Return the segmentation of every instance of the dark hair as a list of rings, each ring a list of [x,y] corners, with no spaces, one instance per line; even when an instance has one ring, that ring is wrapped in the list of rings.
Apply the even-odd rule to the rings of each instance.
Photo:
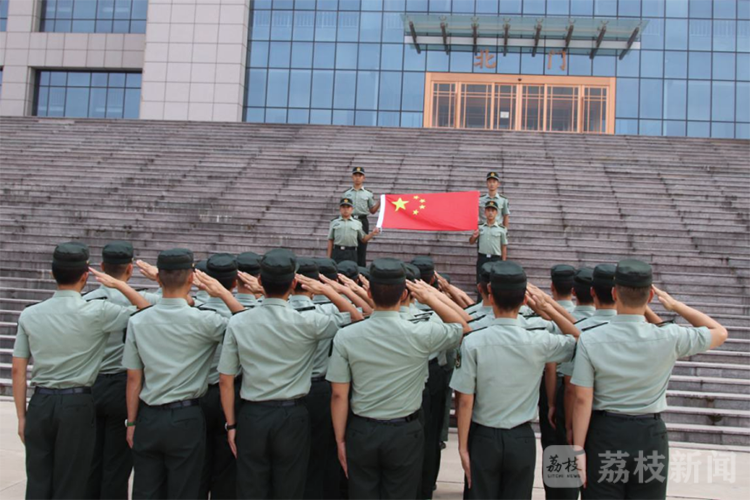
[[[233,276],[232,277],[216,278],[215,279],[226,289],[231,291],[237,284],[237,277]]]
[[[71,285],[77,283],[88,270],[86,266],[79,268],[63,268],[56,266],[53,262],[52,267],[52,273],[54,278],[58,285]]]
[[[166,270],[160,269],[158,273],[159,280],[164,289],[176,289],[185,285],[192,277],[193,269]]]
[[[558,279],[560,280],[553,279],[552,282],[558,294],[565,295],[569,295],[572,293],[572,289],[574,285],[573,277],[569,279]]]
[[[601,305],[610,305],[614,304],[614,299],[612,295],[612,287],[608,286],[593,286],[594,293],[599,301]]]
[[[293,281],[293,280],[285,282],[262,282],[262,286],[264,290],[264,294],[268,297],[283,297],[289,290]]]
[[[394,284],[387,284],[370,283],[370,292],[374,301],[376,306],[381,307],[392,307],[398,304],[401,300],[403,293],[406,288],[406,283]]]
[[[114,264],[103,262],[102,267],[103,272],[113,277],[118,278],[124,275],[127,269],[130,264],[126,263],[127,264]]]
[[[489,288],[495,304],[502,312],[512,311],[519,308],[523,303],[525,297],[526,289],[508,290],[493,286],[490,283]]]
[[[593,303],[593,298],[591,294],[591,285],[587,283],[580,283],[576,282],[573,287],[574,292],[577,300],[577,304],[582,305],[589,305]]]
[[[626,307],[640,307],[647,304],[651,288],[650,286],[642,287],[632,287],[620,285],[615,285],[617,293],[618,301]]]

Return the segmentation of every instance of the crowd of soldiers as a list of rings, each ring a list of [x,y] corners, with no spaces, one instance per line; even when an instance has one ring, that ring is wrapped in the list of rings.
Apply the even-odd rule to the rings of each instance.
[[[190,249],[176,248],[160,252],[155,265],[136,259],[132,244],[118,240],[103,246],[100,270],[91,266],[88,246],[78,242],[61,243],[54,249],[51,266],[57,289],[51,298],[22,311],[13,356],[13,390],[21,439],[26,446],[27,498],[127,498],[130,472],[134,472],[132,498],[431,498],[436,485],[454,392],[460,461],[465,473],[465,498],[532,498],[537,446],[531,423],[538,414],[543,447],[562,445],[572,450],[583,487],[545,487],[548,498],[665,498],[667,481],[636,481],[637,456],[650,456],[668,468],[668,438],[660,413],[665,409],[667,380],[676,359],[717,347],[728,337],[723,326],[654,286],[651,266],[635,259],[577,269],[564,263],[551,268],[549,294],[528,281],[524,268],[507,258],[508,200],[498,194],[499,180],[496,171],[487,175],[488,193],[480,199],[480,225],[469,241],[477,246],[477,302],[453,283],[430,256],[419,255],[407,261],[380,257],[366,266],[366,242],[378,233],[366,227],[367,214],[379,210],[372,193],[363,188],[364,170],[353,171],[354,187],[340,200],[341,217],[331,223],[327,258],[302,258],[285,249],[235,255],[220,252],[197,264]],[[603,480],[598,473],[607,452],[625,451],[630,482]],[[665,322],[648,307],[655,294],[665,310],[681,315],[692,327]],[[136,292],[128,283],[136,268],[159,287]],[[27,366],[32,357],[32,396],[27,408]],[[91,274],[102,286],[82,296]]]

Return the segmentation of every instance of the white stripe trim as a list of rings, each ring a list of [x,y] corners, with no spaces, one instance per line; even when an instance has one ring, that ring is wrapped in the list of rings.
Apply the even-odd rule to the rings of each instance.
[[[378,228],[382,229],[382,224],[383,224],[385,209],[384,211],[386,200],[385,195],[381,193],[380,198],[380,203],[378,219],[376,226]]]

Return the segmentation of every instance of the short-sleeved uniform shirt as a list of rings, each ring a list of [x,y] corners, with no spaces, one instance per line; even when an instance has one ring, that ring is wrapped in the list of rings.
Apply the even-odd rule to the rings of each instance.
[[[509,203],[508,199],[501,195],[497,194],[494,197],[490,197],[488,193],[482,194],[479,199],[479,223],[481,224],[486,222],[484,211],[485,211],[485,206],[488,201],[495,201],[498,206],[498,214],[497,216],[501,222],[504,215],[510,215],[509,207]]]
[[[57,290],[51,298],[25,309],[19,317],[13,357],[26,358],[34,357],[30,383],[35,386],[57,389],[92,386],[100,369],[106,344],[112,332],[119,332],[121,340],[131,314],[137,310],[134,306],[124,307],[105,300],[84,301],[80,293],[70,290]]]
[[[568,312],[572,314],[576,306],[575,305],[572,300],[557,300],[556,302],[560,305]]]
[[[124,348],[124,328],[116,331],[111,332],[106,344],[102,364],[99,371],[100,374],[113,374],[122,372],[126,369],[122,365],[122,359]],[[128,299],[118,289],[102,286],[84,295],[83,299],[87,301],[94,300],[107,300],[124,307],[129,307],[132,305]],[[151,305],[155,304],[162,296],[144,291],[139,291],[139,294],[145,298]]]
[[[572,336],[551,334],[542,330],[524,330],[515,319],[497,317],[488,328],[470,333],[461,345],[460,358],[450,384],[451,388],[465,394],[475,394],[475,398],[472,421],[488,427],[507,429],[529,422],[536,416],[541,376],[546,362],[565,362],[573,357],[576,341]]]
[[[489,225],[485,222],[479,226],[479,232],[480,234],[477,243],[478,253],[491,256],[500,256],[502,251],[502,247],[508,245],[507,230],[496,221],[491,225]]]
[[[222,339],[229,319],[213,311],[190,307],[186,300],[178,298],[162,298],[157,304],[133,315],[129,322],[122,365],[131,370],[143,370],[143,384],[140,399],[148,405],[159,405],[202,397],[206,393],[209,369],[216,346]]]
[[[576,320],[580,320],[591,317],[595,313],[596,309],[593,305],[576,305],[571,313],[571,314]]]
[[[236,299],[243,307],[253,307],[259,304],[259,300],[255,296],[251,294],[238,293],[234,295]]]
[[[571,383],[575,385],[594,388],[593,409],[633,415],[663,412],[667,408],[666,393],[669,378],[676,360],[682,357],[692,355],[709,350],[712,335],[707,327],[684,327],[673,324],[662,326],[647,323],[643,315],[618,315],[611,318],[609,324],[582,333],[579,340]]]
[[[241,367],[243,373],[241,393],[242,399],[250,401],[287,400],[305,396],[310,390],[314,357],[320,341],[335,336],[338,330],[335,318],[313,311],[303,315],[292,308],[286,300],[275,298],[265,298],[262,305],[233,316],[228,325],[218,372],[225,374],[236,374]]]
[[[352,187],[345,192],[342,198],[351,198],[353,205],[353,214],[359,216],[370,214],[370,209],[375,205],[375,201],[373,193],[363,187],[359,189]]]
[[[576,328],[582,332],[589,329],[595,329],[609,323],[612,318],[617,315],[616,309],[597,309],[591,317],[583,319],[575,323]],[[574,363],[574,358],[573,360],[559,364],[557,370],[560,375],[570,377],[573,375]]]
[[[331,221],[328,236],[328,240],[333,240],[335,246],[356,247],[359,245],[359,241],[366,236],[360,221],[352,218],[346,219],[340,217]]]
[[[422,401],[422,392],[428,372],[427,360],[432,353],[456,347],[462,338],[463,328],[459,323],[439,323],[427,321],[416,323],[402,319],[398,311],[374,311],[367,321],[359,322],[344,328],[334,340],[333,350],[326,379],[334,383],[351,383],[351,407],[354,414],[367,418],[390,419],[408,416],[420,408]]]
[[[215,297],[210,297],[200,308],[207,310],[211,310],[227,318],[231,318],[232,312],[222,299]],[[219,383],[220,376],[218,370],[218,366],[221,355],[223,341],[217,344],[213,355],[209,371],[208,380],[208,385],[214,385]]]

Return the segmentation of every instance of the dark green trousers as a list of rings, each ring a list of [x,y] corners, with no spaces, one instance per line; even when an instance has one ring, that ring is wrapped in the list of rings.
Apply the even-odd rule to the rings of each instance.
[[[539,407],[539,420],[540,436],[541,445],[543,450],[550,446],[555,445],[557,441],[555,430],[549,422],[548,415],[549,405],[545,385],[544,375],[542,375],[540,386],[538,409]],[[545,494],[546,499],[549,500],[556,498],[555,488],[550,487],[544,484]]]
[[[198,406],[175,409],[162,409],[141,405],[136,423],[133,452],[135,472],[133,490],[133,499],[176,499],[180,498],[191,499],[198,498],[206,444],[206,426],[202,409]]]
[[[48,395],[34,394],[29,403],[26,417],[25,436],[27,482],[26,498],[31,499],[58,498],[85,498],[90,468],[93,456],[96,436],[95,410],[92,394],[60,395]]]
[[[431,499],[438,475],[441,461],[440,434],[442,429],[445,411],[446,394],[445,389],[447,373],[435,360],[429,363],[429,375],[423,400],[424,432],[424,451],[421,483],[418,498]]]
[[[218,385],[210,385],[207,392],[201,400],[201,406],[206,422],[206,449],[201,482],[200,494],[199,498],[208,498],[210,493],[211,499],[236,499],[236,461],[227,440],[227,433],[224,426],[226,422],[221,403],[220,390]]]
[[[275,406],[244,401],[239,414],[236,441],[238,451],[237,468],[237,498],[249,498],[268,499],[275,498],[292,499],[303,498],[310,450],[310,422],[308,412],[305,406],[301,404],[290,406]]]
[[[346,448],[349,479],[349,499],[397,499],[414,498],[420,483],[424,449],[424,436],[422,424],[417,418],[409,422],[390,424],[371,421],[352,415],[349,420],[346,432]]]
[[[358,266],[365,267],[367,266],[367,243],[359,242],[357,249],[357,260]],[[369,221],[367,215],[361,215],[356,217],[361,223],[365,234],[369,234]]]
[[[311,425],[311,445],[304,494],[305,499],[322,499],[341,498],[340,485],[340,467],[337,456],[337,450],[331,416],[331,387],[329,381],[321,380],[312,382],[310,393],[305,397],[305,405],[308,411]]]
[[[342,249],[342,247],[334,245],[332,252],[331,258],[338,263],[349,260],[351,261],[358,262],[358,258],[357,247],[346,247]]]
[[[510,429],[491,428],[472,422],[469,435],[469,448],[472,484],[470,489],[465,486],[464,499],[531,499],[535,474],[536,442],[534,433],[529,422]]]
[[[567,437],[565,415],[565,406],[564,402],[565,388],[562,375],[558,375],[556,391],[556,410],[555,419],[556,429],[554,429],[555,445],[563,446],[567,446]],[[579,492],[579,488],[554,488],[545,486],[546,496],[547,500],[574,500],[578,498]]]
[[[662,499],[666,497],[668,472],[669,454],[668,436],[666,426],[661,418],[636,418],[621,416],[608,416],[595,411],[592,415],[585,446],[587,465],[587,487],[582,490],[582,499]]]
[[[127,372],[98,376],[93,387],[93,395],[96,413],[96,444],[89,478],[87,499],[128,499],[128,483],[133,467],[132,452],[126,440],[126,429],[123,422],[127,419],[126,392]]]
[[[481,268],[485,263],[490,262],[495,262],[503,260],[501,255],[495,255],[488,258],[486,254],[478,254],[477,258],[476,267],[476,283],[480,283],[480,276]]]

